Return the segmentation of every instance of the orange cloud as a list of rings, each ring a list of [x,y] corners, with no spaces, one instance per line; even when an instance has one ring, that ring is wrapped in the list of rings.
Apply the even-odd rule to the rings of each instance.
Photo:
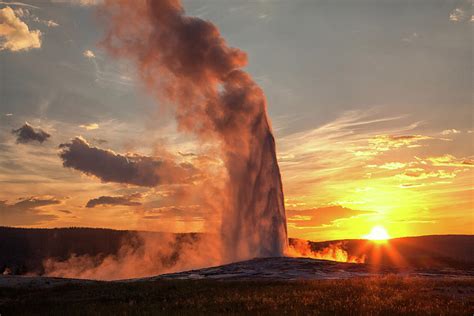
[[[432,157],[425,159],[430,162],[435,166],[460,167],[473,167],[474,165],[474,160],[470,158],[456,158],[455,156],[448,154],[445,155],[436,157]]]
[[[136,194],[133,194],[125,196],[100,196],[100,197],[89,200],[86,205],[87,208],[93,208],[100,205],[105,206],[123,205],[128,206],[137,206],[142,204],[135,199],[139,199],[143,196],[139,193]]]
[[[420,135],[377,135],[377,136],[369,140],[369,147],[373,149],[378,152],[382,152],[403,147],[414,147],[419,146],[418,142],[425,140],[433,139],[431,137]]]
[[[87,130],[94,130],[99,129],[99,124],[95,123],[91,123],[87,124],[83,124],[78,126],[82,128],[83,128]]]
[[[38,30],[30,30],[27,24],[23,22],[20,18],[16,16],[15,11],[8,6],[0,10],[0,50],[9,50],[13,52],[30,50],[31,49],[41,47],[41,32]]]
[[[395,162],[388,162],[390,163],[386,163],[375,167],[381,168],[379,169],[395,170],[404,168],[406,165],[405,163]]]
[[[57,218],[57,216],[47,213],[42,210],[42,207],[59,204],[62,202],[56,198],[45,196],[47,197],[34,197],[24,198],[12,204],[7,204],[6,201],[0,201],[0,217],[2,220],[2,225],[8,226],[27,225],[31,225],[53,220]]]

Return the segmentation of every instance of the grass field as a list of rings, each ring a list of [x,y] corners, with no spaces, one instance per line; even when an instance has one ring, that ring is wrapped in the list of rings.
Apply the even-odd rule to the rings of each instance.
[[[0,288],[0,312],[1,316],[30,314],[69,315],[88,315],[93,314],[104,315],[199,314],[298,314],[302,315],[315,314],[384,315],[400,314],[425,315],[472,315],[474,311],[474,279],[442,279],[387,276],[375,278],[356,278],[343,280],[289,281],[282,282],[255,281],[167,280],[126,283],[104,283],[77,285],[65,285],[47,289],[7,288]]]

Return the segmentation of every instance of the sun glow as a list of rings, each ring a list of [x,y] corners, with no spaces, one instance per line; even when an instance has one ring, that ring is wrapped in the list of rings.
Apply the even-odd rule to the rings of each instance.
[[[372,228],[371,232],[363,237],[366,238],[366,239],[374,241],[383,242],[390,238],[385,228],[381,226],[376,226]]]

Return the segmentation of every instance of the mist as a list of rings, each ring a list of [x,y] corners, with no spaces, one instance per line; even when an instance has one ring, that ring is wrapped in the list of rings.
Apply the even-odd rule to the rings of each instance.
[[[222,225],[223,257],[229,260],[240,260],[248,258],[267,256],[282,256],[287,245],[287,231],[282,184],[275,151],[275,144],[268,117],[266,99],[262,90],[242,68],[247,64],[247,56],[243,51],[228,46],[215,25],[208,21],[186,15],[179,1],[173,0],[147,1],[120,0],[116,1],[107,1],[102,9],[102,15],[106,21],[106,35],[102,44],[112,56],[129,60],[135,65],[147,90],[155,96],[158,104],[166,104],[173,107],[180,132],[195,135],[198,142],[219,144],[221,158],[227,171],[226,185],[222,193],[226,198],[226,205],[222,205]]]
[[[180,2],[176,0],[149,1],[145,0],[107,0],[99,10],[107,31],[101,45],[110,56],[131,62],[136,68],[143,86],[156,100],[157,106],[168,106],[172,108],[180,132],[194,136],[197,142],[203,145],[211,144],[219,148],[211,154],[217,155],[226,168],[222,178],[215,181],[224,183],[219,193],[221,222],[219,229],[212,227],[209,231],[218,231],[217,237],[212,242],[200,240],[179,257],[187,260],[176,260],[173,266],[162,266],[158,257],[165,256],[173,251],[173,242],[158,243],[144,240],[137,249],[125,244],[118,256],[103,258],[84,258],[72,257],[66,262],[45,261],[45,269],[48,275],[102,278],[134,277],[197,267],[203,264],[217,264],[260,257],[278,257],[284,255],[288,244],[287,228],[282,183],[276,155],[275,142],[268,116],[266,98],[262,90],[242,68],[248,63],[245,52],[227,45],[216,26],[210,22],[194,17],[187,16]]]

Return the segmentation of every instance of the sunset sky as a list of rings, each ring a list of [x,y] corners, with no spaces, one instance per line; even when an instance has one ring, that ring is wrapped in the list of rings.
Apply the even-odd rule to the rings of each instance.
[[[248,71],[266,93],[283,181],[290,237],[318,240],[361,238],[375,226],[384,226],[391,237],[436,234],[474,234],[474,159],[472,91],[472,7],[470,1],[303,0],[299,1],[257,0],[184,0],[186,13],[215,23],[230,46],[237,47],[248,53]],[[191,136],[178,132],[172,106],[157,103],[137,78],[136,69],[126,61],[110,57],[103,49],[104,24],[97,9],[98,0],[26,0],[20,1],[0,1],[0,225],[26,227],[60,227],[79,226],[181,232],[212,230],[218,220],[212,200],[219,192],[202,191],[218,177],[221,162]],[[131,162],[151,168],[158,165],[160,182],[147,175],[113,172],[113,167]],[[98,170],[89,166],[102,157],[105,161]],[[73,148],[85,156],[68,156]]]

